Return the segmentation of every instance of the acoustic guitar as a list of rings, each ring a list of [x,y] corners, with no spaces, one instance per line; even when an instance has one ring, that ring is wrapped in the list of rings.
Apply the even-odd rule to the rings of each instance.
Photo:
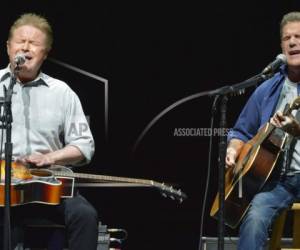
[[[236,228],[246,213],[255,194],[257,194],[262,188],[273,171],[280,154],[282,151],[287,139],[287,134],[281,129],[275,127],[275,126],[268,122],[260,129],[256,135],[243,146],[239,155],[235,166],[226,170],[225,179],[224,220],[225,224],[232,228]],[[289,115],[294,110],[299,109],[300,105],[300,96],[294,100],[292,104],[287,104],[283,113],[285,115]],[[210,213],[211,216],[217,219],[219,211],[219,194],[217,193],[212,205]]]
[[[11,206],[16,206],[31,203],[41,203],[51,205],[55,205],[59,204],[62,198],[69,198],[73,197],[75,182],[76,179],[81,179],[92,182],[127,183],[139,184],[140,186],[153,187],[159,190],[163,196],[178,200],[181,202],[188,197],[185,193],[170,186],[156,181],[144,179],[111,176],[80,173],[75,173],[68,168],[61,166],[53,166],[49,169],[39,168],[29,168],[17,162],[13,162],[12,165],[11,192]],[[1,173],[2,173],[0,185],[0,207],[4,205],[4,160],[1,163]]]

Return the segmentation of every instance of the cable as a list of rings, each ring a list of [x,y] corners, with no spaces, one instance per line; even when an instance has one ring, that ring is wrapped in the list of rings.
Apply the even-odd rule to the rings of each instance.
[[[203,232],[204,218],[206,207],[206,203],[208,190],[210,178],[211,168],[212,147],[213,141],[213,133],[210,134],[209,148],[208,161],[207,174],[204,197],[202,208],[201,218],[200,225],[200,236],[198,249],[201,250],[202,250],[202,242]],[[211,114],[211,120],[210,127],[211,131],[213,131],[214,117],[216,110],[216,104],[220,96],[218,95],[216,95],[213,102]]]

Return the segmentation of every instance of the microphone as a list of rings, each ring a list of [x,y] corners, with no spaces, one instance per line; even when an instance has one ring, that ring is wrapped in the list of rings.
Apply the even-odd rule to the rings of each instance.
[[[26,60],[25,54],[21,53],[18,53],[14,58],[14,62],[16,66],[20,66],[24,64]]]
[[[268,65],[264,69],[262,72],[262,74],[274,74],[279,67],[283,64],[286,64],[287,60],[285,55],[284,54],[281,54],[277,55],[276,59]]]

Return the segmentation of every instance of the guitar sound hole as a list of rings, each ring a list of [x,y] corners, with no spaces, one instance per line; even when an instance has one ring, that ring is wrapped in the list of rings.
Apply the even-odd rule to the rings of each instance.
[[[33,176],[42,177],[51,177],[53,175],[51,171],[43,169],[31,169],[30,172]]]

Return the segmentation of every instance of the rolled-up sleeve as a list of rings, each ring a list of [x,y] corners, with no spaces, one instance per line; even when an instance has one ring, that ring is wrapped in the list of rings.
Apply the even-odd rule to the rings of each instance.
[[[95,145],[94,141],[89,125],[88,120],[83,111],[81,103],[76,93],[69,89],[67,95],[65,111],[64,130],[64,139],[65,145],[71,145],[76,147],[80,150],[83,155],[85,159],[77,164],[74,165],[82,165],[86,164],[90,162],[93,156],[95,149]]]

